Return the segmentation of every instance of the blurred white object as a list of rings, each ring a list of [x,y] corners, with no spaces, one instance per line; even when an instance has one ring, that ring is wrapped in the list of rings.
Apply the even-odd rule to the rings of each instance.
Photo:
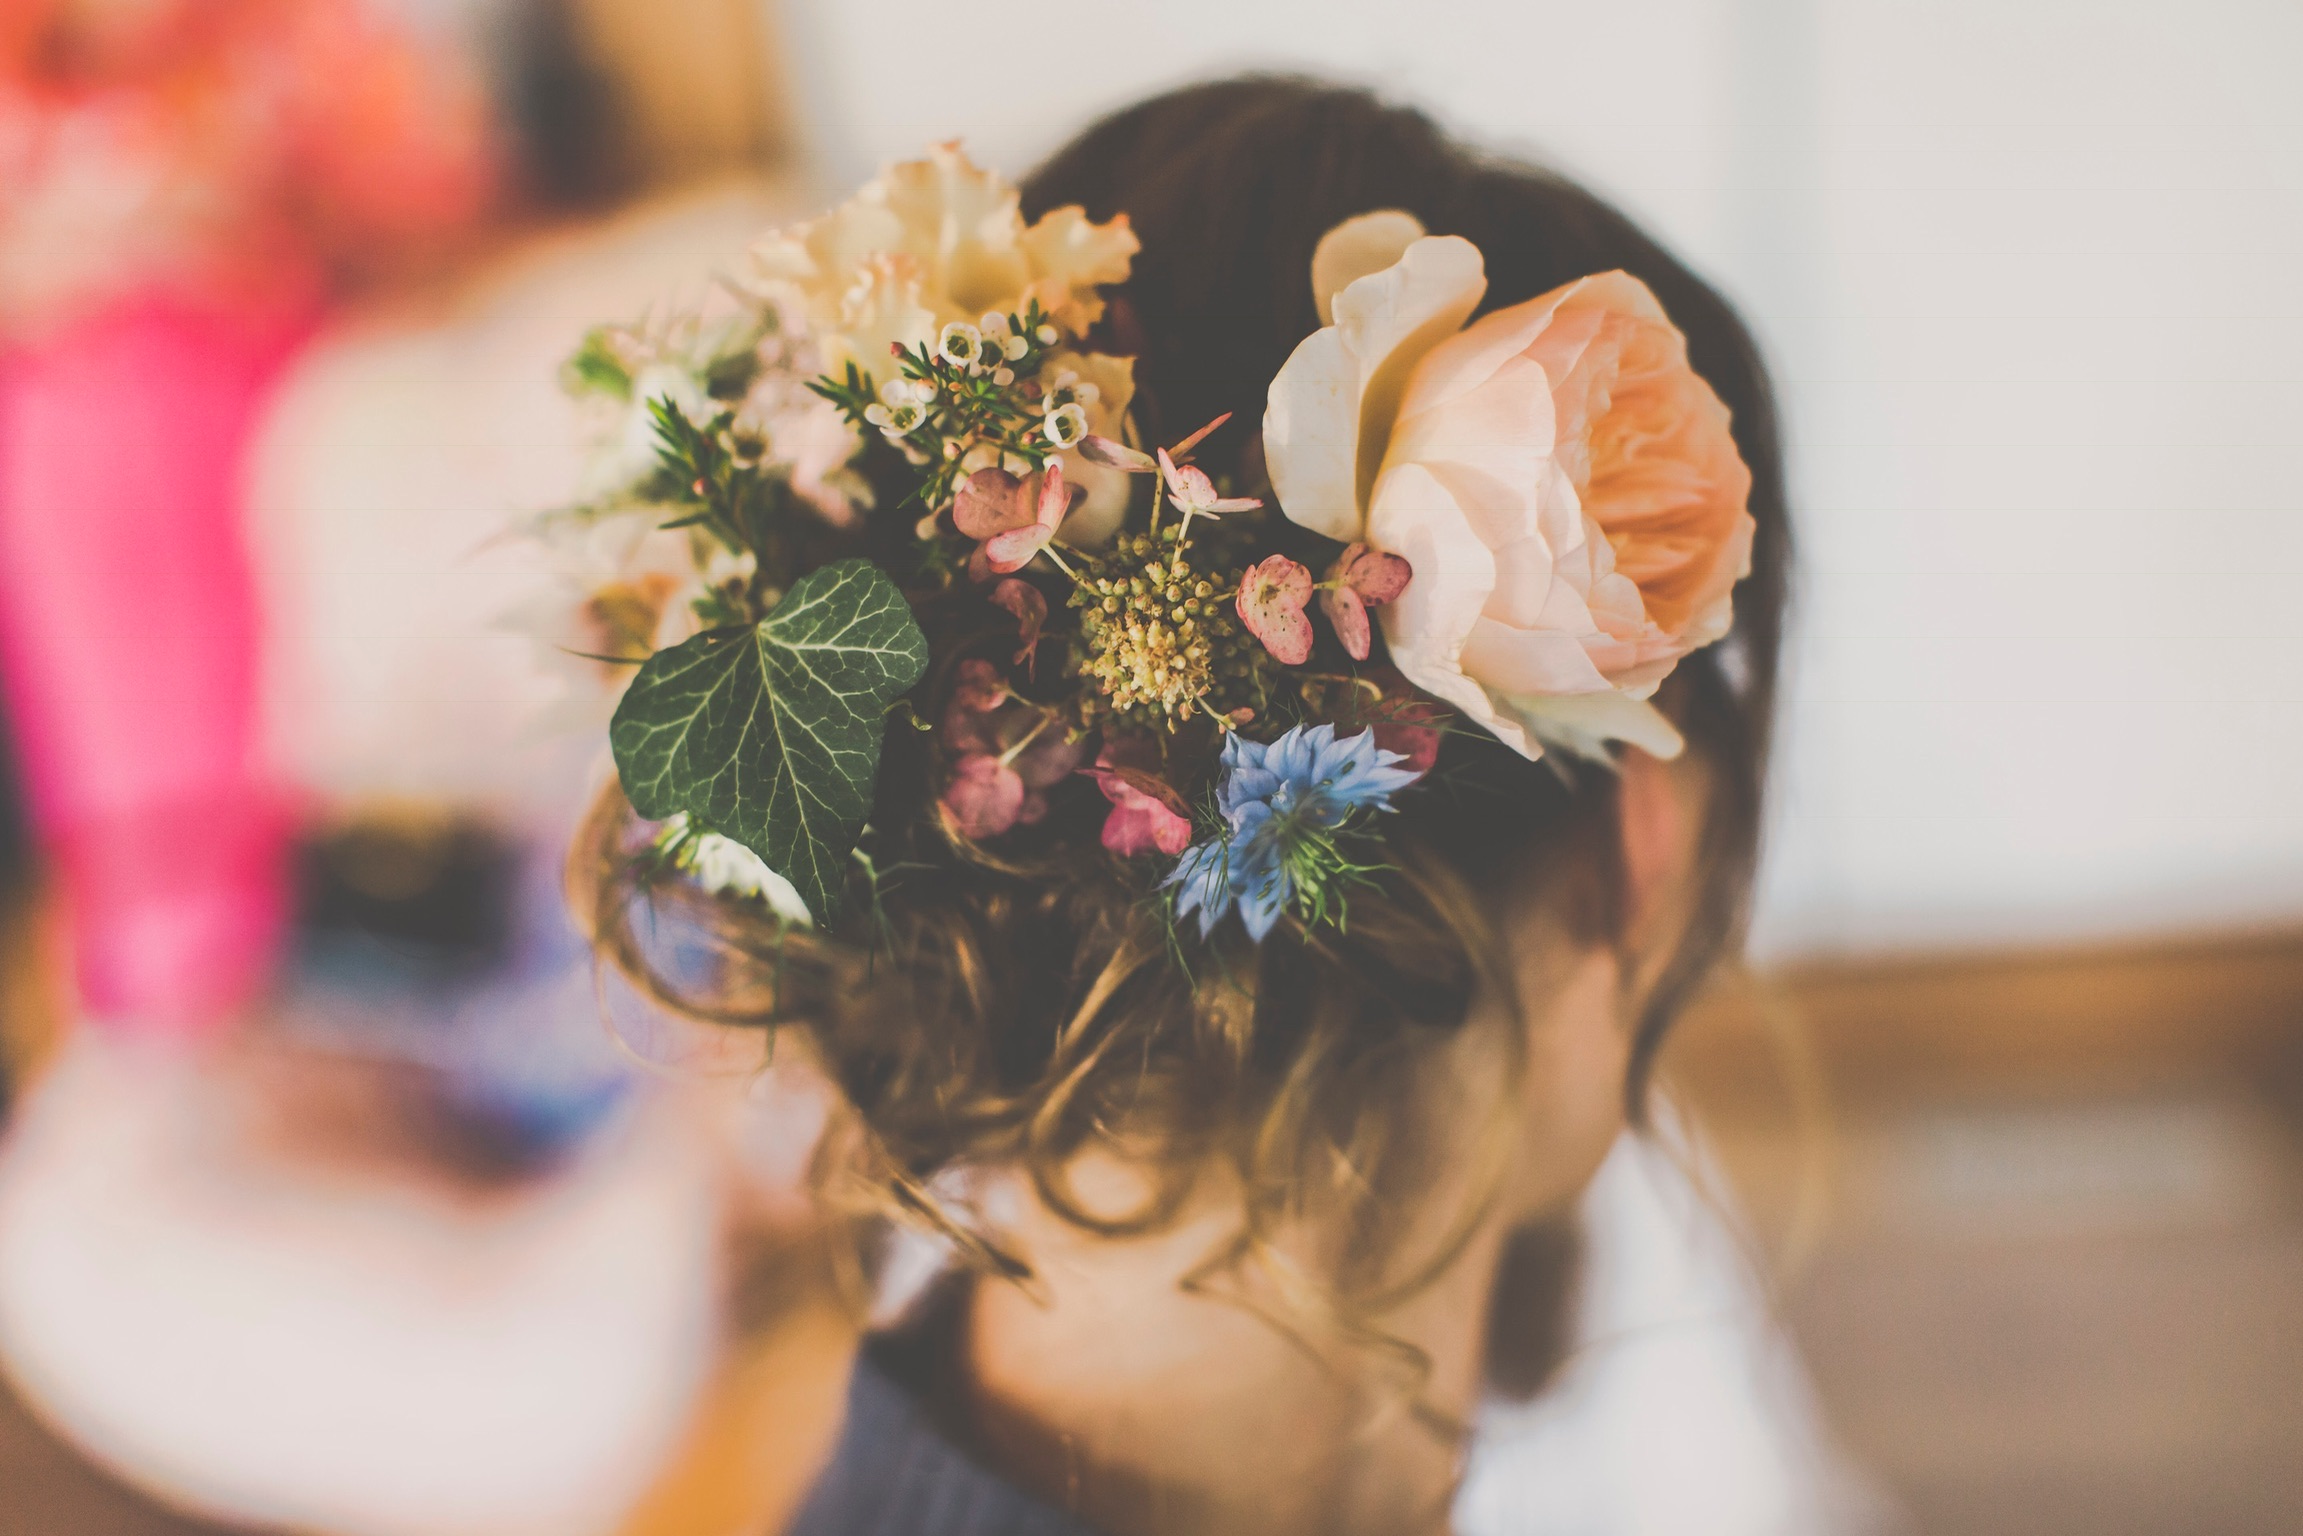
[[[543,560],[509,536],[522,516],[574,501],[590,453],[584,416],[560,388],[560,368],[592,326],[700,300],[713,276],[733,271],[750,241],[799,205],[794,194],[748,183],[675,199],[530,249],[474,282],[442,312],[372,314],[319,341],[290,371],[253,457],[252,534],[271,626],[267,711],[272,754],[286,778],[332,800],[411,797],[455,802],[559,835],[604,737],[606,705],[572,731],[560,681],[534,638],[509,621],[516,610],[549,597]]]
[[[718,1342],[717,1244],[726,1186],[716,1140],[673,1103],[644,1103],[553,1177],[488,1189],[291,1155],[248,1129],[250,1095],[188,1056],[130,1049],[83,1033],[24,1104],[0,1162],[0,1358],[42,1415],[126,1479],[215,1518],[356,1536],[578,1536],[612,1530],[674,1448]]]
[[[1460,1536],[1834,1536],[1894,1528],[1889,1513],[1829,1444],[1792,1346],[1772,1319],[1744,1246],[1718,1201],[1688,1170],[1701,1167],[1666,1126],[1659,1141],[1627,1135],[1616,1145],[1581,1205],[1586,1242],[1567,1363],[1548,1389],[1529,1403],[1490,1402],[1482,1411],[1454,1516]]]

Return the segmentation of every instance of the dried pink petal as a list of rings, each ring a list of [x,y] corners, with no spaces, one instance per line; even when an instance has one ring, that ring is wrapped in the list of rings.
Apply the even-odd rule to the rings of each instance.
[[[1034,584],[1019,577],[1010,576],[1001,580],[989,594],[990,601],[1012,614],[1018,621],[1020,646],[1013,658],[1016,663],[1026,665],[1028,670],[1036,666],[1036,650],[1048,611],[1047,599]]]
[[[1082,439],[1078,447],[1079,454],[1090,462],[1130,473],[1151,473],[1157,469],[1157,461],[1151,456],[1106,436],[1091,434]]]
[[[1182,463],[1199,444],[1231,418],[1232,412],[1227,411],[1221,414],[1171,448],[1168,453],[1178,463]]]
[[[1371,549],[1360,543],[1350,543],[1331,568],[1321,594],[1321,605],[1349,656],[1363,661],[1369,656],[1373,642],[1366,607],[1396,599],[1406,588],[1412,576],[1411,564],[1401,557]]]
[[[1443,738],[1447,709],[1426,699],[1388,697],[1360,713],[1358,723],[1372,728],[1378,748],[1403,755],[1407,760],[1404,766],[1419,774],[1430,771],[1436,761]]]
[[[1367,605],[1379,605],[1397,598],[1407,587],[1412,577],[1412,565],[1402,557],[1354,543],[1347,548],[1331,574],[1360,596]]]
[[[954,500],[953,519],[961,534],[983,541],[1034,522],[1027,482],[1005,470],[993,467],[977,470],[960,487]]]
[[[1040,479],[1035,516],[1027,525],[1000,532],[986,539],[981,551],[992,571],[1004,574],[1023,568],[1051,541],[1070,505],[1070,494],[1063,478],[1060,460],[1051,460]]]
[[[1147,774],[1130,769],[1102,768],[1095,775],[1102,791],[1113,806],[1100,833],[1103,847],[1116,854],[1131,856],[1155,851],[1172,856],[1180,855],[1192,842],[1193,828],[1173,791]]]
[[[1173,499],[1179,504],[1195,506],[1213,502],[1216,498],[1212,480],[1203,470],[1191,465],[1179,465],[1161,449],[1160,465]]]
[[[957,835],[974,840],[997,836],[1011,830],[1022,814],[1027,788],[1012,768],[990,753],[970,753],[959,760],[952,779],[942,795],[940,805],[946,823]]]
[[[977,657],[969,657],[960,662],[952,695],[953,703],[969,710],[980,712],[994,710],[1009,700],[1012,691],[1006,680],[993,663]]]
[[[1243,624],[1283,663],[1296,666],[1309,659],[1313,641],[1312,626],[1304,611],[1315,586],[1307,567],[1282,555],[1272,555],[1245,572],[1236,605]]]
[[[1327,588],[1320,593],[1321,606],[1347,653],[1356,660],[1367,660],[1372,648],[1372,632],[1365,605],[1359,593],[1348,587]]]

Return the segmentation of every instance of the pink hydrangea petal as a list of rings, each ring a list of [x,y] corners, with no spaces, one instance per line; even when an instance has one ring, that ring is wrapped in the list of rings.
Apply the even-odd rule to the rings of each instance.
[[[1065,483],[1060,460],[1051,459],[1042,477],[1037,505],[1036,524],[1051,536],[1070,509],[1070,495]]]
[[[1022,814],[1027,788],[1013,769],[989,753],[975,753],[961,758],[940,802],[947,824],[960,836],[978,840],[999,835],[1013,828]]]
[[[1420,775],[1429,772],[1436,762],[1442,739],[1442,732],[1437,725],[1402,721],[1377,722],[1373,727],[1377,747],[1383,750],[1400,754],[1407,760],[1401,766]]]
[[[1177,465],[1167,449],[1163,447],[1157,450],[1156,457],[1162,478],[1170,494],[1179,497],[1183,494],[1183,485]]]
[[[1206,438],[1231,418],[1232,412],[1226,411],[1177,444],[1170,451],[1174,459],[1180,462]]]
[[[992,663],[976,656],[960,662],[952,696],[953,703],[968,710],[981,712],[996,709],[1010,698],[1011,690],[1006,680]]]
[[[955,497],[953,512],[954,524],[969,538],[985,540],[1002,533],[1029,525],[1034,520],[1032,506],[1026,495],[1026,482],[1002,469],[994,467],[978,470],[963,483]]]
[[[1151,473],[1157,471],[1157,462],[1153,457],[1125,444],[1099,434],[1088,434],[1079,445],[1079,453],[1089,462],[1131,473]]]
[[[1001,580],[989,595],[992,602],[1015,616],[1019,629],[1019,647],[1013,658],[1015,663],[1036,666],[1036,650],[1048,612],[1046,597],[1032,583],[1021,578],[1011,576]]]
[[[1304,611],[1315,586],[1308,568],[1282,555],[1273,555],[1247,570],[1236,604],[1242,623],[1262,642],[1274,657],[1289,665],[1298,665],[1309,659],[1313,641],[1312,626]]]
[[[1348,654],[1356,660],[1365,660],[1370,654],[1372,643],[1371,629],[1366,609],[1360,595],[1349,587],[1324,589],[1320,595],[1321,606]]]
[[[1167,801],[1173,793],[1142,774],[1129,770],[1112,770],[1097,773],[1098,784],[1113,807],[1101,832],[1103,847],[1116,854],[1131,856],[1157,851],[1171,856],[1180,855],[1192,840],[1193,830],[1189,819]]]
[[[1412,566],[1401,556],[1353,544],[1338,562],[1334,575],[1340,579],[1368,605],[1378,605],[1393,600],[1403,592],[1412,578]]]
[[[990,571],[1000,574],[1012,573],[1030,562],[1052,537],[1052,528],[1037,523],[999,534],[987,540],[980,548]]]

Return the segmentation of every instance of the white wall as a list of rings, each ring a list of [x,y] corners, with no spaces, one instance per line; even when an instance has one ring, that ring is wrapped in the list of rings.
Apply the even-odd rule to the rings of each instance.
[[[964,134],[980,156],[1017,172],[1098,112],[1185,78],[1287,64],[1377,84],[1485,142],[1542,153],[1617,198],[1742,302],[1772,353],[1790,410],[1805,566],[1788,735],[1761,937],[1776,950],[2053,937],[2303,916],[2303,805],[2290,764],[2303,755],[2302,499],[2294,453],[2303,433],[2303,91],[2303,10],[2289,1],[1959,0],[1888,6],[1813,0],[1159,0],[1158,4],[781,0],[780,26],[827,181],[843,185],[932,139]]]

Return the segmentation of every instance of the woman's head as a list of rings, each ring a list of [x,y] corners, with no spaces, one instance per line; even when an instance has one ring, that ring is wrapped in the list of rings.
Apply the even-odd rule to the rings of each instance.
[[[1372,1297],[1401,1281],[1400,1243],[1419,1189],[1473,1144],[1524,1149],[1527,1106],[1606,1129],[1637,1103],[1669,1017],[1735,934],[1752,872],[1788,539],[1772,404],[1750,340],[1724,301],[1611,208],[1562,179],[1467,150],[1420,116],[1358,93],[1295,80],[1243,79],[1161,96],[1095,125],[1023,184],[1026,217],[1076,203],[1095,221],[1127,214],[1143,245],[1091,341],[1136,358],[1134,413],[1145,442],[1169,442],[1227,410],[1235,421],[1206,442],[1199,462],[1243,491],[1268,494],[1255,423],[1274,375],[1319,323],[1310,271],[1320,236],[1353,215],[1394,208],[1485,253],[1489,311],[1616,268],[1644,282],[1687,338],[1691,362],[1731,411],[1758,529],[1730,640],[1684,659],[1656,699],[1690,746],[1671,769],[1631,753],[1621,773],[1528,759],[1474,728],[1443,731],[1429,781],[1398,797],[1342,926],[1284,921],[1259,944],[1228,923],[1206,938],[1163,917],[1157,874],[1108,852],[1099,837],[1112,803],[1085,773],[1034,785],[1036,821],[999,838],[972,839],[941,804],[952,775],[944,732],[890,731],[851,905],[865,915],[838,941],[725,908],[706,911],[728,954],[703,987],[655,986],[683,1006],[730,1023],[785,1026],[800,1036],[852,1105],[862,1163],[897,1205],[933,1206],[927,1184],[946,1169],[1002,1165],[1028,1171],[1046,1205],[1089,1229],[1117,1233],[1160,1224],[1211,1171],[1237,1183],[1249,1248],[1309,1209],[1340,1217],[1339,1288]],[[913,698],[928,723],[1051,692],[1063,658],[1013,659],[1015,629],[976,586],[915,603],[937,661]],[[640,888],[621,806],[611,804],[577,863],[606,947],[630,968],[652,975],[629,919]],[[1596,1052],[1538,1038],[1597,955],[1610,985],[1580,1003],[1613,1042]],[[1115,1156],[1143,1174],[1125,1208],[1075,1194],[1070,1175],[1089,1152]]]

